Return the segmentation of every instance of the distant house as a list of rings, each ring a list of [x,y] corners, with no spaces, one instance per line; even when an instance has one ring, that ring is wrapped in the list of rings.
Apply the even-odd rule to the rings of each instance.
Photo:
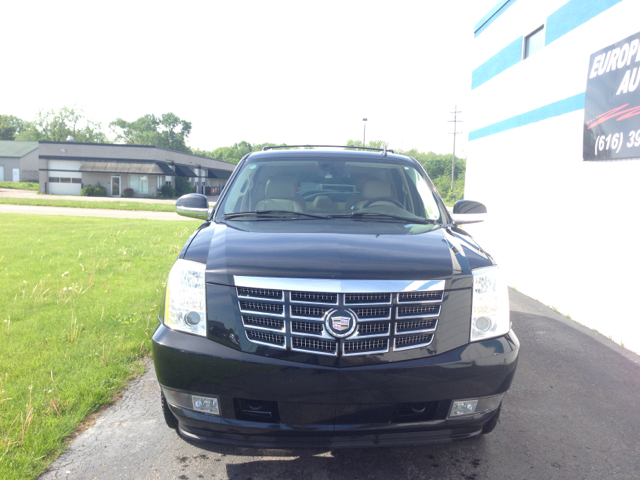
[[[124,189],[131,188],[137,197],[156,196],[162,185],[168,184],[174,186],[176,177],[185,177],[198,193],[217,195],[237,165],[228,162],[154,146],[60,142],[46,142],[0,141],[0,181],[39,181],[40,193],[68,195],[79,195],[83,186],[99,184],[106,187],[108,196],[121,197]]]
[[[23,181],[32,181],[37,182],[39,177],[38,170],[38,142],[0,141],[0,181],[18,182]]]
[[[236,165],[231,163],[191,154],[154,146],[60,142],[50,142],[42,141],[38,147],[40,192],[52,194],[78,195],[82,187],[88,185],[100,185],[106,187],[108,196],[121,196],[124,189],[132,188],[135,196],[155,196],[162,185],[167,184],[175,186],[175,177],[183,177],[189,180],[197,193],[216,194],[226,183]]]

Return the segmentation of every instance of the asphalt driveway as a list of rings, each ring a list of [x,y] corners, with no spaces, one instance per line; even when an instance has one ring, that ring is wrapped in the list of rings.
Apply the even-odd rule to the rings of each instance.
[[[166,204],[175,204],[176,199],[166,199],[127,197],[90,197],[74,195],[63,195],[41,194],[36,191],[28,190],[0,188],[0,198],[14,198],[35,199],[44,200],[42,199],[61,200],[101,201],[106,201],[151,203]],[[207,197],[211,203],[217,201],[218,196],[211,196]]]
[[[415,447],[321,451],[283,451],[246,449],[185,441],[165,426],[160,407],[159,392],[152,365],[143,376],[135,380],[119,402],[105,411],[92,427],[77,437],[70,447],[41,479],[236,479],[249,480],[272,479],[552,479],[640,479],[640,357],[518,292],[511,291],[513,327],[521,342],[519,366],[512,388],[504,401],[500,423],[493,433],[471,441]]]
[[[181,216],[173,212],[163,212],[149,211],[127,210],[103,209],[83,208],[59,207],[24,205],[0,204],[0,213],[34,214],[39,215],[99,217],[104,218],[152,219],[153,220],[167,220],[171,221],[180,220],[195,220],[193,218]]]

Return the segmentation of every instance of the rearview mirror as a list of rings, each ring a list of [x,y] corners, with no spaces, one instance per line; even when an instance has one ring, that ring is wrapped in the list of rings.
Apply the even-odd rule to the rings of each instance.
[[[205,195],[193,193],[195,194],[185,194],[176,201],[176,211],[179,215],[204,220],[208,219],[209,213],[209,204]]]
[[[487,211],[486,207],[482,203],[469,200],[460,200],[455,203],[452,215],[453,221],[456,224],[461,224],[478,223],[484,221],[486,217]]]

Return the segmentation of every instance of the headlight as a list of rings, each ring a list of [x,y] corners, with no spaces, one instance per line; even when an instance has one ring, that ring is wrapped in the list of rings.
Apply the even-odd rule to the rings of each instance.
[[[199,335],[206,336],[205,264],[178,259],[171,269],[167,284],[165,304],[164,324],[171,329],[187,332]]]
[[[510,329],[510,321],[508,289],[504,282],[497,266],[492,266],[473,270],[473,286],[471,332],[470,342],[506,335]]]

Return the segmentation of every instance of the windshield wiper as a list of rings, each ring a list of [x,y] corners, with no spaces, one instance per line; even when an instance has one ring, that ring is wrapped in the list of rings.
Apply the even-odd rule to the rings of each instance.
[[[332,218],[355,218],[374,217],[387,218],[399,220],[410,223],[425,224],[436,224],[436,221],[429,219],[417,217],[418,218],[412,218],[389,214],[372,212],[354,212],[347,215],[333,215]]]
[[[308,213],[291,211],[281,210],[264,210],[260,211],[256,211],[238,212],[234,213],[224,214],[222,218],[226,220],[240,217],[251,216],[260,216],[264,215],[271,216],[276,216],[271,218],[279,218],[283,216],[292,216],[290,215],[312,218],[326,219],[331,217],[324,215],[312,214]]]

